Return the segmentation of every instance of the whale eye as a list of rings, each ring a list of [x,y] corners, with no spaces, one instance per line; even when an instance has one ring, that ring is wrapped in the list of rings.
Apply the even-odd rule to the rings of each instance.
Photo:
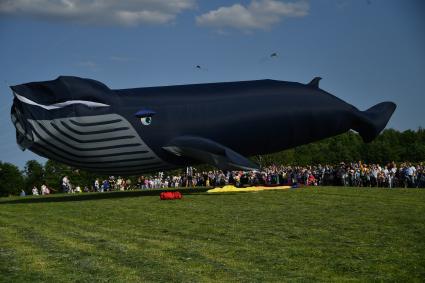
[[[152,117],[155,113],[154,111],[145,109],[141,109],[143,110],[140,110],[136,113],[135,114],[136,117],[140,119],[141,123],[146,126],[150,125],[152,122]]]
[[[147,125],[146,126],[151,124],[152,120],[152,117],[148,116],[149,117],[144,117],[140,118],[141,121],[143,125]]]

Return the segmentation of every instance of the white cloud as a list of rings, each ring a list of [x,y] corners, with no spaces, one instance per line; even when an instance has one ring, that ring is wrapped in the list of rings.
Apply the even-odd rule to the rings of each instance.
[[[283,19],[289,17],[302,17],[307,15],[309,11],[309,5],[306,1],[294,2],[285,2],[273,0],[253,0],[250,4],[246,6],[239,4],[235,4],[231,6],[224,6],[201,15],[196,18],[197,25],[211,27],[221,30],[228,28],[238,29],[246,31],[262,29],[267,29],[281,21]]]
[[[27,16],[51,20],[76,22],[86,24],[98,24],[134,26],[144,24],[165,24],[173,21],[178,14],[187,9],[195,8],[195,0],[94,0],[0,0],[0,15],[3,14]]]

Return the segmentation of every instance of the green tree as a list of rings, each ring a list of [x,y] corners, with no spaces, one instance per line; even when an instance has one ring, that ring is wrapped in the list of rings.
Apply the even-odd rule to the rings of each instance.
[[[0,162],[0,196],[18,195],[24,187],[24,179],[22,173],[17,166],[9,163],[4,163]]]
[[[30,160],[28,161],[27,161],[24,169],[25,177],[25,188],[28,192],[34,186],[38,187],[39,189],[44,181],[44,169],[42,165],[38,162],[35,160]]]
[[[420,127],[417,131],[409,130],[402,132],[397,131],[393,129],[386,129],[371,143],[365,144],[362,140],[359,134],[351,131],[343,134],[309,144],[296,147],[296,148],[262,156],[263,165],[276,164],[295,165],[324,164],[324,163],[333,164],[343,161],[347,162],[363,160],[368,163],[376,163],[385,164],[392,161],[401,162],[406,161],[417,162],[421,162],[425,161],[425,130]]]

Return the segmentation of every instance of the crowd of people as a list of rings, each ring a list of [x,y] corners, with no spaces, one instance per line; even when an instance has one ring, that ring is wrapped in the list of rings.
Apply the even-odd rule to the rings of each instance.
[[[194,168],[187,168],[186,173],[180,175],[168,176],[161,172],[155,176],[140,176],[134,185],[130,179],[124,179],[120,177],[116,180],[113,176],[103,181],[95,180],[93,190],[99,192],[112,190],[143,189],[152,189],[176,187],[221,186],[232,184],[238,186],[265,185],[287,185],[300,184],[310,186],[333,186],[374,187],[386,187],[390,188],[397,187],[425,187],[425,166],[407,163],[403,163],[398,166],[393,162],[384,166],[376,164],[366,164],[359,162],[355,163],[341,163],[336,166],[322,165],[314,166],[269,166],[260,171],[218,171],[199,172]]]
[[[365,164],[360,162],[342,163],[337,165],[293,166],[274,165],[266,167],[259,171],[223,171],[217,170],[200,172],[189,166],[184,174],[174,175],[168,175],[161,172],[152,176],[139,176],[135,182],[128,178],[111,176],[105,179],[95,179],[91,185],[81,186],[72,184],[68,176],[64,176],[60,182],[61,191],[68,193],[95,192],[120,191],[139,189],[162,189],[182,187],[216,187],[230,184],[240,187],[259,185],[267,186],[286,185],[319,186],[379,187],[392,188],[398,187],[405,188],[425,188],[425,165],[419,164],[402,163],[398,165],[393,162],[383,166],[376,164]],[[32,190],[32,195],[47,194],[51,192],[44,184],[39,192],[35,186]]]

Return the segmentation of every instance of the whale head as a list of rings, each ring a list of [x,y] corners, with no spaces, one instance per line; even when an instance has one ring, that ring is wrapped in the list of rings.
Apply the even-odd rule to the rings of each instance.
[[[66,76],[62,76],[52,81],[34,82],[18,85],[11,87],[14,97],[11,113],[11,118],[16,130],[17,143],[23,150],[28,149],[42,156],[73,166],[97,172],[128,174],[135,172],[142,172],[150,166],[155,166],[161,163],[158,157],[148,148],[132,125],[120,112],[120,99],[105,85],[95,80]],[[150,122],[147,118],[153,113],[142,113],[145,123]]]
[[[87,114],[95,110],[102,112],[108,112],[113,98],[108,87],[97,81],[68,76],[61,76],[54,80],[38,82],[33,82],[12,86],[11,87],[14,97],[13,104],[11,110],[11,118],[17,132],[17,141],[19,146],[23,149],[29,148],[34,143],[33,130],[30,121],[43,120],[50,120],[54,119]]]

